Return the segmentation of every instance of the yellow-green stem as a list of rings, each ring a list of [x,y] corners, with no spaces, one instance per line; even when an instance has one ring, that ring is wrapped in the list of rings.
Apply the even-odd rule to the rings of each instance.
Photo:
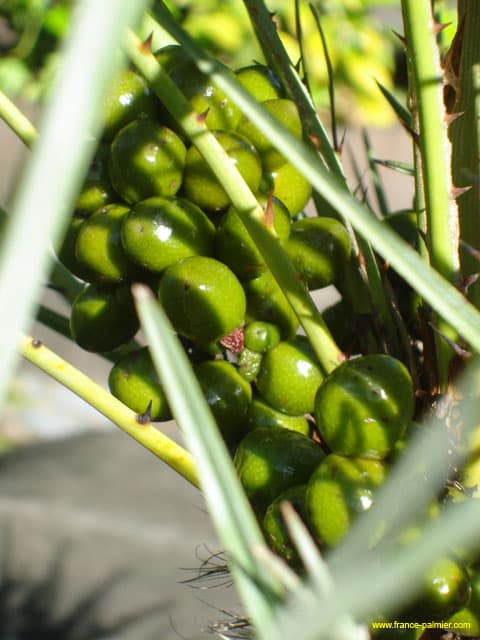
[[[144,425],[141,418],[99,385],[37,340],[29,336],[23,335],[19,338],[18,345],[19,351],[23,357],[52,377],[96,409],[136,441],[162,460],[195,486],[199,486],[196,468],[191,455],[181,446],[161,432],[148,420]]]
[[[11,101],[4,93],[0,91],[0,117],[22,141],[27,147],[31,146],[36,138],[37,134],[35,129],[28,119]]]

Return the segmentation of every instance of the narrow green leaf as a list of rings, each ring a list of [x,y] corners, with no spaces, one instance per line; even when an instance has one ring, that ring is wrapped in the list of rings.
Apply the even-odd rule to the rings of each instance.
[[[393,93],[378,81],[376,83],[385,98],[396,114],[400,122],[407,130],[411,132],[413,124],[412,121],[412,117],[410,113],[405,106],[401,104],[399,100],[395,97]]]
[[[378,159],[373,157],[373,162],[379,165],[410,176],[414,177],[415,173],[415,170],[412,164],[398,161],[386,160]]]

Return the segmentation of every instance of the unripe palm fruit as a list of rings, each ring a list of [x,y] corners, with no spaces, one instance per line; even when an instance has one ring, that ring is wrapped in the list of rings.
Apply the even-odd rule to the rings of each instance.
[[[151,421],[163,421],[171,419],[171,415],[167,400],[147,347],[144,347],[129,353],[114,365],[109,374],[108,382],[111,393],[132,410],[141,415],[148,411]]]
[[[304,484],[292,487],[281,493],[267,508],[263,522],[263,529],[267,542],[273,551],[283,558],[287,563],[296,568],[300,568],[302,564],[297,551],[291,539],[281,511],[281,504],[288,501],[294,508],[302,519],[305,520],[305,496],[307,485]]]
[[[128,257],[122,245],[120,233],[122,222],[130,210],[129,207],[119,204],[110,204],[99,209],[86,219],[79,229],[75,247],[76,259],[94,274],[96,281],[114,283],[131,279],[139,275],[140,270]]]
[[[185,164],[183,191],[186,197],[195,203],[201,208],[207,211],[217,212],[226,209],[230,203],[229,198],[212,171],[195,146],[191,146],[188,151]],[[250,142],[238,134],[219,131],[214,131],[215,136],[252,191],[257,193],[261,177],[261,163],[257,152]]]
[[[109,146],[105,144],[100,144],[93,160],[90,166],[81,191],[75,205],[75,215],[87,217],[101,207],[118,200],[118,196],[113,187],[110,180],[108,167],[109,163]]]
[[[254,321],[246,325],[244,332],[244,342],[246,347],[252,350],[260,353],[264,353],[277,345],[281,339],[280,331],[276,325],[266,322],[258,321]]]
[[[319,289],[334,283],[342,278],[351,252],[351,246],[348,234],[344,226],[338,221],[332,218],[307,218],[292,223],[290,236],[286,244],[286,251],[297,270],[301,274],[309,289]]]
[[[180,259],[194,255],[211,255],[213,251],[215,228],[213,224],[198,206],[183,198],[155,196],[137,203],[123,221],[121,233],[123,246],[130,259],[150,271],[160,273]]]
[[[262,398],[272,407],[287,414],[296,416],[307,413],[313,412],[316,393],[323,379],[323,374],[319,364],[307,339],[303,336],[297,336],[293,340],[281,342],[264,355],[257,381],[257,389]]]
[[[169,72],[171,78],[188,99],[194,111],[199,115],[207,113],[205,123],[212,130],[230,131],[235,129],[241,116],[239,108],[210,78],[199,71],[194,62],[190,61],[184,61],[173,65]]]
[[[128,285],[121,285],[107,288],[91,284],[86,286],[75,299],[72,305],[70,321],[70,328],[72,336],[79,346],[88,351],[101,353],[113,350],[131,340],[139,329],[139,324],[135,309],[133,298]]]
[[[235,73],[237,79],[242,86],[259,102],[263,102],[267,100],[272,100],[281,97],[281,84],[266,65],[256,64],[238,69]]]
[[[246,304],[245,295],[241,285],[236,277],[226,265],[212,258],[200,256],[193,256],[181,260],[169,267],[164,273],[161,280],[158,293],[159,299],[177,332],[181,335],[203,346],[223,338],[242,325]]]
[[[114,188],[125,201],[131,204],[152,196],[174,196],[179,189],[182,183],[186,154],[186,147],[180,138],[170,129],[150,119],[139,119],[132,122],[119,131],[112,143],[109,167],[110,177]]]
[[[254,243],[235,209],[231,206],[222,218],[217,228],[215,241],[216,257],[230,267],[240,280],[247,280],[257,277],[267,269],[266,265],[259,251]],[[267,215],[273,216],[273,226],[280,244],[285,245],[290,234],[290,219],[288,210],[278,199],[272,198],[269,204],[263,198],[260,203],[265,211],[265,220],[269,219]]]
[[[262,354],[245,347],[244,348],[239,356],[237,364],[239,374],[247,381],[250,382],[255,381],[259,372],[262,359]]]
[[[381,461],[358,458],[348,458],[332,453],[323,460],[312,475],[308,483],[305,501],[307,519],[314,535],[320,543],[331,547],[337,544],[347,533],[354,519],[361,513],[371,508],[374,502],[376,492],[385,479],[386,471]]]
[[[348,456],[381,459],[389,455],[397,440],[401,437],[412,417],[414,408],[414,395],[413,384],[409,373],[401,362],[387,355],[375,354],[352,359],[343,363],[330,373],[319,388],[315,401],[315,415],[320,435],[332,451]]]
[[[184,48],[177,44],[168,44],[155,51],[154,55],[158,62],[168,74],[177,64],[189,62],[189,58]]]
[[[244,423],[244,427],[246,431],[251,431],[259,427],[283,428],[293,430],[306,436],[310,436],[310,426],[304,415],[293,416],[279,411],[270,406],[258,396],[254,396],[247,411]]]
[[[312,187],[306,178],[291,163],[287,162],[273,171],[265,173],[263,177],[261,188],[261,192],[267,193],[271,193],[277,198],[282,201],[289,211],[292,218],[304,209],[310,199],[312,192]]]
[[[469,574],[471,587],[471,594],[470,599],[466,607],[461,609],[456,613],[451,616],[448,620],[450,629],[455,628],[464,630],[464,632],[468,632],[468,636],[473,636],[478,637],[480,634],[480,574],[477,567],[474,567],[469,570]],[[453,626],[463,622],[463,627],[459,626]]]
[[[247,434],[241,441],[234,456],[234,464],[241,482],[256,514],[263,518],[266,509],[278,495],[289,488],[307,482],[313,471],[324,458],[324,454],[320,447],[310,438],[290,430],[267,427],[260,427]]]
[[[82,263],[78,259],[76,255],[76,244],[79,232],[84,222],[86,221],[84,217],[73,216],[69,222],[62,241],[61,245],[56,253],[59,261],[76,277],[86,282],[91,282],[95,280],[95,274]]]
[[[298,319],[282,290],[272,275],[270,271],[265,271],[262,275],[245,283],[245,291],[247,295],[247,323],[256,320],[265,321],[276,325],[279,327],[282,339],[288,339],[294,337],[299,325]]]
[[[235,366],[226,361],[217,360],[204,362],[194,367],[195,374],[205,397],[224,439],[228,445],[236,445],[243,433],[241,427],[251,400],[252,392],[250,384],[240,375]]]
[[[272,143],[270,139],[255,125],[251,121],[245,114],[240,120],[236,129],[239,133],[247,138],[254,146],[258,152],[262,163],[262,167],[265,172],[273,172],[287,162],[286,158]],[[302,125],[299,113],[295,103],[291,100],[278,98],[262,102],[262,107],[295,137],[300,141],[302,138]]]
[[[145,80],[132,69],[123,69],[117,74],[103,100],[103,119],[104,125],[103,140],[111,141],[120,130],[131,121],[141,117],[149,116],[155,118],[158,109],[156,100]]]

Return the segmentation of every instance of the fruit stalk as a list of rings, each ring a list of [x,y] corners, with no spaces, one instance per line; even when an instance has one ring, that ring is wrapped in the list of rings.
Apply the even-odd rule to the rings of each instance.
[[[21,140],[29,149],[37,137],[37,133],[35,129],[28,119],[9,99],[4,93],[0,91],[0,117]]]
[[[131,437],[175,470],[194,486],[199,487],[199,483],[195,464],[191,456],[186,450],[153,426],[150,421],[143,423],[143,416],[139,416],[129,409],[95,382],[49,349],[39,341],[27,335],[20,335],[18,342],[18,349],[23,357],[52,377],[96,409]]]

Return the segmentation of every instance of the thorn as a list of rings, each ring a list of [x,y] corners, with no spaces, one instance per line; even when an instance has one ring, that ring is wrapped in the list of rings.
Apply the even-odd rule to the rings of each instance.
[[[207,108],[203,113],[199,114],[196,115],[196,118],[199,123],[205,123],[206,119],[208,116],[210,108]]]
[[[480,250],[477,249],[473,247],[467,243],[463,240],[459,240],[461,245],[465,250],[468,254],[477,260],[480,261]]]
[[[480,273],[475,273],[464,277],[462,283],[461,288],[462,292],[467,293],[470,286],[471,286],[477,282],[480,276]]]
[[[453,186],[452,189],[451,194],[452,198],[456,200],[457,199],[472,188],[471,184],[470,186],[461,187],[457,187]]]
[[[321,148],[321,141],[319,136],[313,134],[309,134],[308,137],[310,141],[316,150],[320,150]]]
[[[153,31],[152,31],[148,37],[142,42],[139,48],[141,52],[142,53],[146,55],[152,53]]]
[[[434,25],[434,33],[437,34],[441,33],[444,30],[448,27],[451,26],[452,22],[441,23],[439,22],[435,22]]]
[[[453,341],[440,331],[435,326],[430,320],[428,323],[432,330],[444,340],[450,347],[457,356],[464,360],[469,359],[472,355],[472,353],[464,349],[459,345]]]
[[[274,225],[274,219],[275,217],[273,203],[273,191],[270,191],[268,197],[266,207],[264,211],[264,215],[262,220],[262,224],[267,228],[272,229]]]
[[[145,425],[150,424],[151,420],[152,400],[150,400],[144,413],[140,414],[135,415],[135,421],[141,425]]]
[[[461,112],[446,113],[445,116],[445,121],[447,125],[448,126],[449,126],[456,120],[463,115],[464,115],[465,111],[459,111]]]
[[[406,47],[407,41],[406,42],[406,37],[397,32],[396,30],[392,29],[392,32],[395,37],[399,40],[402,45]]]
[[[37,349],[43,346],[43,342],[41,340],[37,339],[32,339],[31,344],[33,348]]]
[[[226,336],[225,336],[219,341],[221,345],[233,353],[241,353],[244,348],[244,332],[242,327],[239,327]]]
[[[347,133],[347,129],[345,128],[343,132],[342,136],[337,148],[335,151],[337,154],[337,155],[341,156],[345,143]]]

